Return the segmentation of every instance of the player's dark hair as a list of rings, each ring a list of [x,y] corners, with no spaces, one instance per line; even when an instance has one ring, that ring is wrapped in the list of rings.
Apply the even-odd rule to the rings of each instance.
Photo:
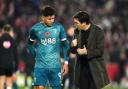
[[[56,15],[55,10],[54,8],[49,6],[44,6],[46,7],[42,8],[41,13],[41,15],[45,16],[49,16]]]
[[[86,24],[89,24],[90,22],[90,17],[88,13],[83,11],[81,11],[77,13],[72,17],[75,19],[76,19],[81,23],[86,22]]]
[[[3,26],[3,31],[8,32],[10,32],[12,30],[12,26],[8,24],[7,24]]]

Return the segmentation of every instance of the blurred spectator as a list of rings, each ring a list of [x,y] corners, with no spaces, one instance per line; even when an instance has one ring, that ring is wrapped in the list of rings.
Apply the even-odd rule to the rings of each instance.
[[[18,60],[17,55],[16,45],[15,41],[12,36],[13,36],[12,31],[13,28],[8,24],[6,24],[3,28],[2,32],[2,36],[0,38],[0,51],[1,49],[0,54],[0,89],[4,89],[4,82],[6,82],[6,88],[8,89],[12,89],[12,85],[13,83],[12,79],[12,75],[14,71],[17,71]]]
[[[123,79],[126,78],[126,65],[128,61],[127,59],[126,50],[123,48],[121,48],[120,55],[119,69],[119,72],[117,76],[117,82],[120,84]]]

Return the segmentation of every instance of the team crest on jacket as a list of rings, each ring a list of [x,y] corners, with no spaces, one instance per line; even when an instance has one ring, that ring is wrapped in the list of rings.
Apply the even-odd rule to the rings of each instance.
[[[50,33],[49,32],[45,32],[45,36],[48,37],[49,37]]]
[[[41,42],[43,45],[51,44],[55,44],[56,42],[56,38],[45,38],[43,39],[42,37]]]

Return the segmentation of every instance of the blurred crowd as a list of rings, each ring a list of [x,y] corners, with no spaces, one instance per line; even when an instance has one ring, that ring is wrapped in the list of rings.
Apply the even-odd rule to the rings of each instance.
[[[73,29],[72,26],[72,15],[78,11],[82,10],[86,11],[91,15],[91,19],[92,19],[94,23],[101,27],[105,32],[105,52],[104,57],[107,64],[106,67],[108,71],[108,74],[111,70],[109,69],[113,69],[112,71],[116,71],[119,73],[113,72],[115,74],[110,74],[110,79],[114,82],[120,83],[121,85],[126,86],[128,87],[128,76],[128,70],[127,66],[128,62],[128,24],[127,26],[128,20],[128,0],[0,0],[0,29],[6,24],[8,23],[12,25],[14,29],[15,35],[16,33],[15,38],[17,44],[19,63],[19,68],[21,72],[25,72],[27,76],[28,75],[31,75],[33,69],[34,61],[34,60],[31,55],[27,52],[26,48],[26,44],[29,30],[31,26],[35,23],[40,20],[40,9],[45,5],[50,5],[54,7],[56,9],[57,13],[57,19],[64,25],[67,32],[71,29]]]

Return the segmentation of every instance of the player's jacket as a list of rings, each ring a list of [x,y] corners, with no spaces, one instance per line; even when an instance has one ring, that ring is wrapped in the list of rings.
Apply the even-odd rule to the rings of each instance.
[[[31,28],[29,39],[28,46],[29,51],[35,56],[36,64],[35,62],[35,67],[42,68],[56,68],[61,67],[60,52],[60,44],[62,40],[64,43],[64,50],[65,60],[68,60],[68,49],[69,49],[66,36],[64,29],[62,25],[56,22],[54,22],[52,26],[47,26],[44,24],[40,22],[36,24]],[[37,43],[35,47],[34,48],[33,43],[36,39],[36,43]]]

